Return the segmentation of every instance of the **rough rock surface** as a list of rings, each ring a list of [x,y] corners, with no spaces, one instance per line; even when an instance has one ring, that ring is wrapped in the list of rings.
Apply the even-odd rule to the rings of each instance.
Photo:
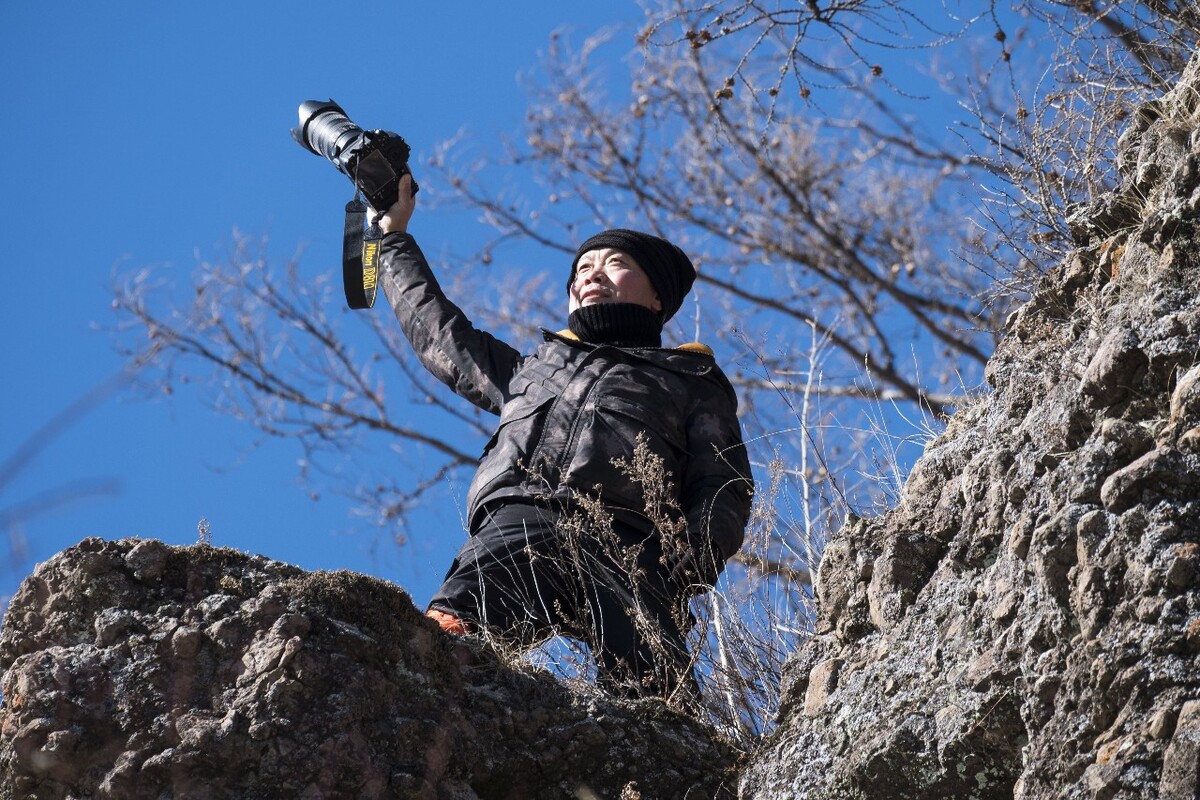
[[[312,573],[258,557],[206,546],[172,547],[154,541],[89,539],[44,563],[23,585],[9,608],[0,640],[3,704],[0,710],[0,798],[434,798],[441,800],[480,798],[722,797],[731,783],[735,756],[703,727],[651,700],[620,705],[565,686],[551,677],[507,666],[478,641],[443,634],[393,585],[354,573]]]
[[[1177,90],[1142,109],[1120,145],[1121,188],[1072,218],[1077,249],[1013,318],[986,375],[994,391],[957,415],[914,467],[898,508],[872,521],[853,520],[829,544],[818,572],[818,633],[785,668],[786,707],[777,733],[742,774],[741,793],[754,798],[1200,798],[1200,227],[1200,61],[1195,61]]]

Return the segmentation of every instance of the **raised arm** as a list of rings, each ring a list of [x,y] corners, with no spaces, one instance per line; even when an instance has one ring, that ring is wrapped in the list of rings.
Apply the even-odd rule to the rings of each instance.
[[[507,397],[509,383],[522,358],[518,351],[490,334],[475,327],[460,308],[447,299],[415,240],[406,230],[415,206],[410,176],[405,175],[400,182],[400,200],[377,220],[385,232],[380,255],[380,284],[404,332],[422,363],[431,373],[461,396],[483,409],[498,414]]]

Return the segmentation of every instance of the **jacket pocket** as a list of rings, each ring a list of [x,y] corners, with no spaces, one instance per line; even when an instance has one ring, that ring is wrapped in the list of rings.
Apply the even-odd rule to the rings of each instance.
[[[548,394],[535,397],[527,395],[512,399],[503,407],[497,428],[483,449],[479,466],[469,490],[468,504],[471,509],[493,492],[520,485],[526,476],[522,473],[529,468],[529,456],[540,436],[553,395]]]
[[[626,508],[640,514],[646,511],[646,482],[651,476],[637,474],[635,467],[639,440],[644,440],[647,453],[661,460],[663,470],[671,474],[665,479],[674,484],[676,493],[687,462],[686,435],[681,425],[674,425],[663,414],[664,406],[650,407],[619,396],[607,395],[596,399],[590,425],[580,437],[564,481],[575,488],[588,492],[601,485],[601,495],[607,504]]]
[[[648,406],[619,396],[611,395],[598,398],[595,405],[599,417],[606,420],[609,428],[631,442],[636,440],[639,433],[645,433],[648,442],[662,442],[674,453],[681,455],[686,452],[685,434],[680,421],[674,424],[669,420],[663,418],[664,408]]]

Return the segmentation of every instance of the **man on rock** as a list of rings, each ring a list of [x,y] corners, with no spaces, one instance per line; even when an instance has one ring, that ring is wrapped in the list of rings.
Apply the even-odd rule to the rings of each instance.
[[[662,238],[630,230],[607,230],[581,244],[568,277],[568,329],[557,333],[546,331],[536,351],[528,356],[474,326],[444,294],[407,226],[415,207],[410,176],[403,177],[397,203],[376,220],[385,233],[381,248],[381,285],[406,336],[424,365],[459,395],[501,418],[484,451],[468,496],[468,536],[427,611],[445,630],[460,633],[482,628],[525,644],[558,633],[586,641],[596,659],[600,683],[625,695],[692,693],[695,686],[684,636],[694,622],[686,607],[689,596],[709,589],[742,543],[751,505],[752,479],[736,413],[736,395],[706,346],[694,343],[671,349],[661,346],[662,327],[679,309],[694,280],[694,267],[681,249]]]

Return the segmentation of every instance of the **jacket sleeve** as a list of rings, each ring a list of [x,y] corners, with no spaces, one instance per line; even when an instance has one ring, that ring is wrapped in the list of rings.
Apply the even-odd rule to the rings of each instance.
[[[689,461],[681,488],[681,505],[687,521],[687,536],[692,547],[701,558],[711,552],[716,572],[741,548],[750,516],[753,492],[752,474],[737,415],[737,401],[732,387],[719,371],[711,381],[704,381],[705,396],[694,408],[687,421]]]
[[[484,410],[498,414],[506,398],[510,381],[523,358],[518,351],[486,332],[475,328],[462,310],[446,298],[427,261],[412,236],[405,233],[389,233],[382,240],[380,259],[380,283],[402,329],[423,365],[435,376],[458,394]]]

